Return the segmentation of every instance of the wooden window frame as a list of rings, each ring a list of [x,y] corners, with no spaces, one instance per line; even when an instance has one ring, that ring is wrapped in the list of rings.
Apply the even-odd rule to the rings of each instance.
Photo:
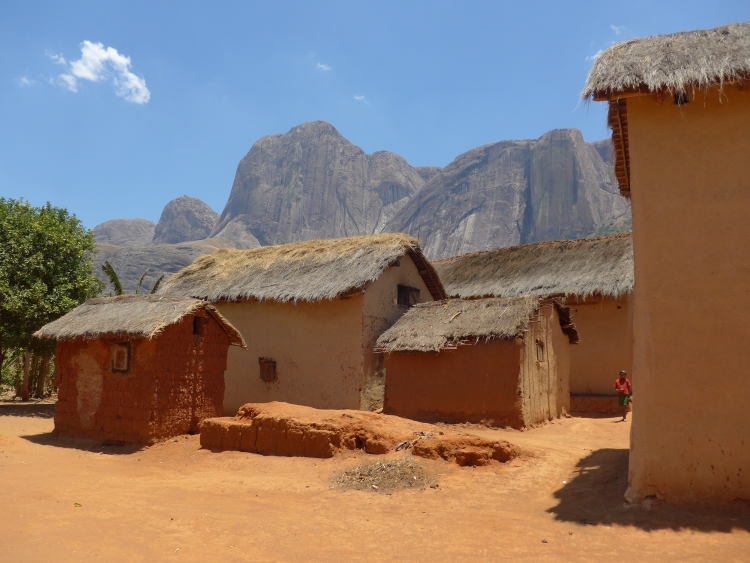
[[[401,307],[411,307],[419,302],[419,298],[420,290],[410,286],[399,284],[397,286],[397,305]]]
[[[132,355],[130,342],[120,342],[112,344],[111,348],[111,373],[126,374],[130,373],[132,361]],[[126,351],[126,368],[122,368],[116,367],[117,353],[123,347]]]
[[[277,381],[278,379],[276,368],[276,360],[271,358],[265,357],[259,357],[259,371],[260,379],[266,382],[270,382]]]

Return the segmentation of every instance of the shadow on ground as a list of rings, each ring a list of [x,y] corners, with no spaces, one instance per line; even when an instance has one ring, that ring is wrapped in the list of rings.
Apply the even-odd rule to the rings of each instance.
[[[102,453],[112,455],[127,455],[135,453],[143,449],[146,446],[135,444],[125,444],[109,443],[87,438],[83,438],[63,436],[64,437],[57,436],[52,433],[42,433],[31,435],[21,435],[20,438],[39,445],[75,449],[96,453]]]
[[[0,404],[0,416],[27,417],[50,419],[54,417],[55,409],[55,405],[47,403],[30,403],[10,403]]]
[[[601,449],[592,452],[577,464],[578,475],[553,494],[560,502],[548,511],[558,520],[586,525],[618,525],[635,527],[648,531],[663,529],[691,529],[705,531],[729,532],[734,529],[750,530],[750,503],[739,501],[715,508],[699,507],[682,508],[658,504],[649,509],[627,505],[624,500],[624,494],[627,488],[627,480],[629,449]]]

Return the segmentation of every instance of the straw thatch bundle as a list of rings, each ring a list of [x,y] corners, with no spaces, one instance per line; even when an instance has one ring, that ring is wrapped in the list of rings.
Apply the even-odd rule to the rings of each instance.
[[[632,238],[630,234],[607,237],[569,241],[552,241],[504,248],[460,256],[434,263],[449,296],[471,298],[494,296],[545,295],[573,295],[583,298],[596,295],[618,298],[631,292],[634,284]]]
[[[656,92],[664,90],[674,93],[684,93],[693,88],[704,88],[729,81],[742,80],[750,78],[750,22],[724,26],[713,29],[685,32],[626,41],[604,51],[596,60],[589,74],[587,83],[581,95],[585,99],[608,99],[624,92]]]
[[[537,296],[522,296],[517,297],[470,300],[453,299],[419,304],[414,306],[389,329],[380,336],[377,342],[378,349],[387,353],[402,351],[436,352],[469,341],[514,338],[526,330],[545,300]],[[578,341],[578,334],[570,321],[569,310],[556,303],[561,320],[572,343]]]
[[[204,311],[218,322],[229,337],[230,344],[245,347],[245,343],[240,333],[210,304],[197,299],[155,295],[124,295],[116,297],[92,299],[81,305],[63,317],[44,326],[33,335],[38,338],[64,340],[80,338],[91,340],[106,336],[131,338],[131,337],[151,339],[158,335],[167,327],[200,310]]]
[[[159,293],[202,298],[210,301],[255,299],[281,301],[317,301],[336,298],[340,295],[363,288],[380,277],[384,270],[395,263],[401,257],[408,254],[414,262],[434,299],[444,299],[445,293],[436,272],[423,255],[417,240],[406,235],[397,233],[324,240],[318,240],[245,250],[223,249],[197,259],[194,263],[171,277],[162,287]]]

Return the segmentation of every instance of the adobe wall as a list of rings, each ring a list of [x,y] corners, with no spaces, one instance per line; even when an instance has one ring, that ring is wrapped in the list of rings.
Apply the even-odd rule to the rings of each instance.
[[[524,426],[522,407],[519,399],[521,349],[524,342],[520,339],[506,339],[461,346],[454,350],[443,350],[439,352],[396,352],[383,355],[387,374],[384,413],[430,422],[440,421],[453,423],[472,422],[487,422],[494,425],[520,428]]]
[[[418,302],[426,302],[434,300],[409,255],[400,257],[399,264],[386,269],[380,278],[366,287],[364,293],[362,325],[362,345],[363,363],[362,386],[360,404],[361,410],[375,410],[383,406],[383,401],[385,382],[385,373],[382,362],[382,355],[375,352],[376,339],[397,321],[409,308],[397,304],[398,285],[406,285],[420,290]]]
[[[247,351],[236,346],[229,350],[225,380],[224,411],[231,416],[243,405],[250,402],[280,401],[319,408],[340,409],[359,409],[362,367],[362,321],[363,295],[359,293],[347,299],[337,299],[318,302],[281,303],[273,301],[218,302],[214,305],[220,312],[243,336],[247,345]],[[258,360],[261,356],[276,360],[277,381],[268,382],[261,380]]]
[[[568,299],[566,304],[571,308],[572,319],[581,336],[581,343],[570,348],[570,390],[571,394],[590,395],[615,395],[614,381],[618,376],[620,370],[625,369],[630,375],[632,371],[632,337],[629,317],[628,296],[619,299],[592,297],[585,300],[578,300],[574,297]],[[629,379],[635,383],[629,374]]]
[[[112,373],[112,344],[124,339],[111,339],[58,341],[56,355],[56,377],[58,384],[58,398],[55,414],[55,431],[61,435],[71,435],[123,442],[150,443],[158,439],[195,431],[201,419],[222,415],[223,381],[229,338],[214,319],[210,319],[203,336],[193,335],[193,316],[188,316],[180,323],[167,327],[161,335],[151,340],[131,339],[131,368],[129,373]]]
[[[531,323],[528,331],[524,333],[520,359],[521,391],[523,418],[525,426],[532,426],[562,416],[570,410],[569,372],[570,360],[570,345],[569,340],[560,327],[558,314],[552,303],[545,303],[540,309],[537,316]],[[544,345],[544,360],[539,362],[536,350],[537,340]]]
[[[750,500],[750,385],[745,355],[750,329],[741,317],[750,305],[750,248],[750,90],[727,84],[721,99],[715,90],[679,107],[666,95],[661,106],[653,95],[627,99],[628,113],[636,289],[633,294],[635,392],[637,405],[632,425],[628,499],[634,502],[651,495],[673,502]]]

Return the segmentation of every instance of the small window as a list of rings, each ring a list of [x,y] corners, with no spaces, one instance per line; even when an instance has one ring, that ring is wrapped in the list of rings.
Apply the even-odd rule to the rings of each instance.
[[[117,343],[112,346],[111,372],[115,373],[127,373],[130,371],[131,357],[130,342],[126,342],[124,343]]]
[[[546,361],[545,360],[544,349],[544,344],[542,341],[538,340],[536,342],[536,349],[537,361],[542,362]]]
[[[260,378],[264,381],[277,381],[276,368],[276,362],[274,359],[261,357],[259,358],[260,374]]]
[[[198,316],[194,316],[193,321],[193,334],[201,336],[204,335],[206,326],[208,325],[208,319]]]
[[[397,300],[397,304],[400,306],[411,307],[419,302],[419,296],[420,290],[409,286],[398,285],[397,289],[398,291]]]

